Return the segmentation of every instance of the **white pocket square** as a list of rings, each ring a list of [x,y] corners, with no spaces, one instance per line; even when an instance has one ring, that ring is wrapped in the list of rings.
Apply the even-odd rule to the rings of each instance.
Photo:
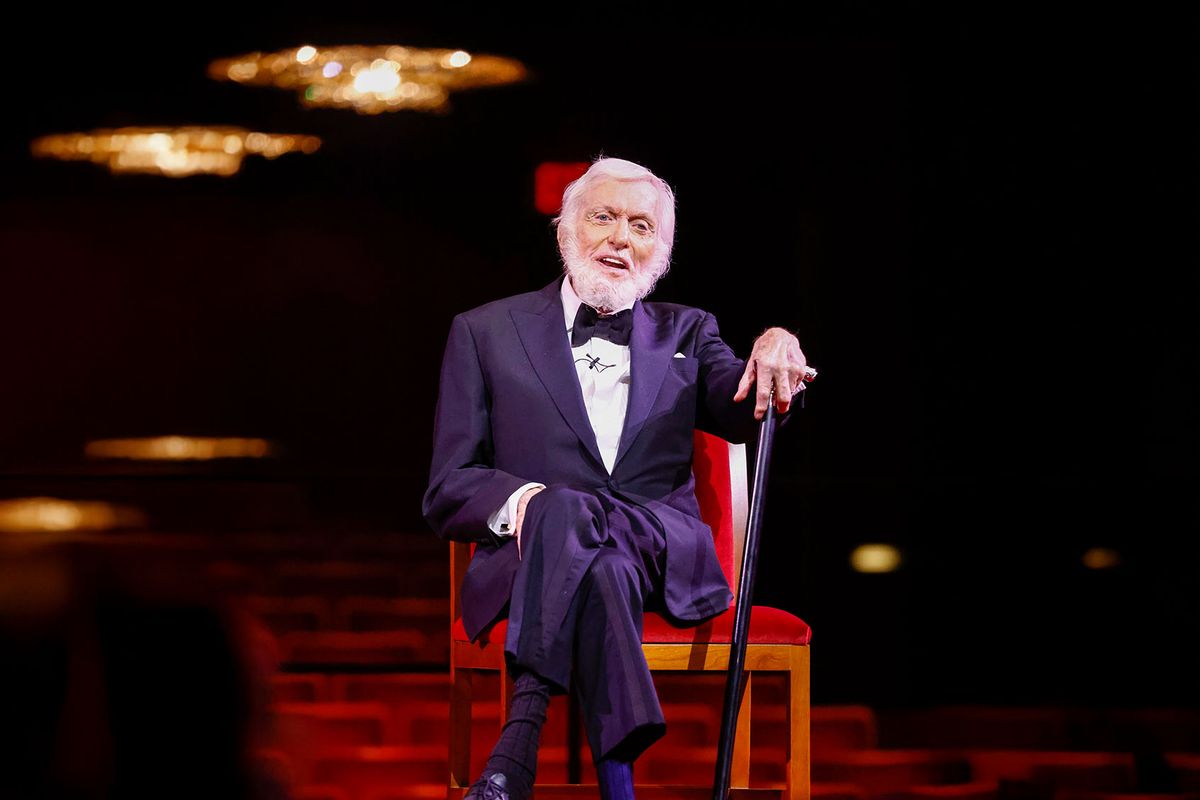
[[[678,352],[672,357],[677,358],[684,358],[686,357],[682,352]]]

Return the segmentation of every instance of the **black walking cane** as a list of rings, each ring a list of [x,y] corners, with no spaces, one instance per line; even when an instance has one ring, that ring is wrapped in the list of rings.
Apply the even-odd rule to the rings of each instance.
[[[741,573],[735,607],[735,619],[729,654],[728,675],[723,706],[722,720],[713,790],[713,800],[728,800],[733,748],[736,731],[736,722],[742,700],[745,677],[744,668],[760,531],[765,501],[765,491],[776,426],[774,403],[775,397],[773,388],[760,428]]]

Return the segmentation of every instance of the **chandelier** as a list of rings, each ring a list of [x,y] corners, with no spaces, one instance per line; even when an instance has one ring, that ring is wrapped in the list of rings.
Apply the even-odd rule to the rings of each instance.
[[[423,49],[400,46],[345,46],[322,48],[306,46],[269,53],[257,52],[215,61],[209,65],[209,76],[215,79],[298,91],[306,106],[352,109],[365,115],[405,109],[428,111],[447,111],[449,93],[465,89],[514,83],[526,78],[526,70],[520,62],[503,57],[444,49]]]
[[[205,174],[230,176],[238,172],[246,155],[259,155],[272,159],[289,152],[299,151],[308,154],[316,151],[321,143],[318,137],[303,135],[269,134],[232,127],[126,127],[117,129],[103,129],[85,133],[52,134],[32,141],[31,150],[35,157],[90,161],[105,166],[114,173],[143,173],[177,177]]]

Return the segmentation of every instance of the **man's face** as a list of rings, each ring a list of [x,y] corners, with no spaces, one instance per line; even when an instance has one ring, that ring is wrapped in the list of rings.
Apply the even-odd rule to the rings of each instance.
[[[663,258],[656,258],[656,253],[665,253],[665,247],[660,251],[658,206],[660,194],[650,182],[641,180],[627,181],[608,179],[593,184],[582,196],[578,213],[571,227],[560,239],[563,255],[576,292],[591,292],[591,296],[579,295],[586,302],[599,308],[617,308],[647,294],[666,267]]]
[[[615,280],[628,280],[630,271],[642,271],[650,263],[658,242],[657,191],[648,181],[629,181],[605,180],[595,184],[582,196],[581,212],[576,222],[576,233],[579,238],[580,252]]]

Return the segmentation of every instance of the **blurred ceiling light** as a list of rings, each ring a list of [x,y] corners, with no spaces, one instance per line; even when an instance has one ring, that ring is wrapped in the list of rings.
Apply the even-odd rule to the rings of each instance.
[[[0,533],[15,533],[83,531],[97,531],[124,528],[144,527],[146,523],[145,515],[137,509],[98,501],[73,501],[47,497],[33,497],[0,500]]]
[[[1084,566],[1090,569],[1097,570],[1112,569],[1120,565],[1121,561],[1119,553],[1115,550],[1108,548],[1098,547],[1094,547],[1087,550],[1082,557],[1082,562]]]
[[[864,544],[855,548],[850,555],[850,562],[853,569],[858,572],[865,573],[884,573],[896,571],[901,563],[901,556],[899,551],[896,547],[886,544]]]
[[[320,138],[303,135],[271,134],[249,131],[235,127],[187,127],[173,128],[128,127],[117,129],[103,129],[85,133],[56,134],[40,137],[31,143],[33,156],[66,160],[84,160],[107,166],[113,173],[145,173],[176,177],[185,177],[198,174],[233,175],[239,170],[245,155],[261,155],[271,160],[293,150],[309,154],[319,149]]]
[[[208,71],[211,78],[298,91],[305,106],[348,108],[367,115],[399,110],[446,111],[450,92],[466,89],[515,83],[527,77],[525,67],[514,59],[482,54],[473,55],[461,50],[426,49],[398,46],[344,46],[319,48],[306,46],[269,53],[256,52],[212,62]]]
[[[162,436],[141,438],[105,439],[88,442],[85,447],[86,457],[98,459],[123,459],[156,461],[207,460],[225,458],[263,458],[271,456],[275,448],[268,440],[254,438]]]

